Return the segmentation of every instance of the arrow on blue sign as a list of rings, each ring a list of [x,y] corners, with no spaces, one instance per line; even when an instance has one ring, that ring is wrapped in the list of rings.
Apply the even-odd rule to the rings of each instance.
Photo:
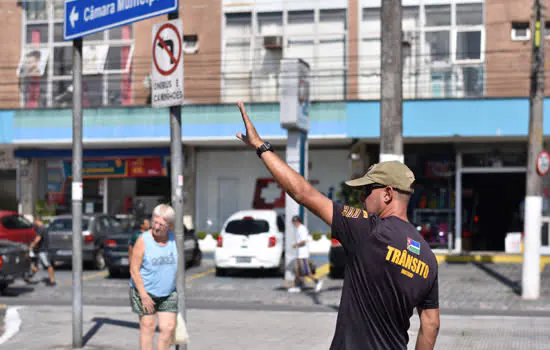
[[[70,40],[88,35],[108,29],[128,24],[149,18],[173,12],[178,10],[178,0],[74,0],[65,2],[64,25],[64,40]]]

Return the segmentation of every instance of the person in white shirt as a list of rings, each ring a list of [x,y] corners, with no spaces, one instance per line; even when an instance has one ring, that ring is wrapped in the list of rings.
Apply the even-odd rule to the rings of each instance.
[[[310,253],[309,255],[308,241],[309,233],[307,228],[302,223],[301,216],[293,216],[292,222],[296,228],[296,242],[293,246],[293,248],[297,249],[296,260],[296,279],[297,285],[304,284],[303,277],[309,277],[316,283],[315,291],[318,292],[321,290],[323,282],[322,280],[315,277],[311,270],[309,262]],[[296,292],[300,291],[299,287],[294,287],[291,291]]]

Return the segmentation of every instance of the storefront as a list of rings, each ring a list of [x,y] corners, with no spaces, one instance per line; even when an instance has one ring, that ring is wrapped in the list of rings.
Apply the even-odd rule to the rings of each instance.
[[[504,251],[506,236],[511,233],[523,232],[523,201],[525,197],[526,179],[527,147],[525,143],[510,144],[503,144],[463,147],[458,149],[456,157],[457,168],[456,187],[459,191],[457,196],[455,232],[460,233],[455,236],[454,249],[458,251]]]
[[[129,213],[150,214],[157,203],[170,201],[169,148],[158,149],[98,150],[88,150],[84,152],[83,171],[83,209],[85,213],[92,213],[125,214]],[[31,184],[30,188],[21,188],[23,192],[33,192],[29,197],[38,199],[34,205],[39,207],[39,202],[46,201],[48,205],[47,215],[59,215],[71,212],[71,194],[72,164],[69,151],[61,150],[19,150],[18,156],[30,165],[31,171],[36,172],[36,184]]]

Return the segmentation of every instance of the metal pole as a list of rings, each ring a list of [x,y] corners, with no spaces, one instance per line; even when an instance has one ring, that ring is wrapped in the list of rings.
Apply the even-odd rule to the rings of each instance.
[[[171,106],[170,111],[171,151],[171,171],[172,203],[176,216],[174,231],[176,235],[176,240],[178,252],[178,270],[177,281],[178,303],[178,311],[186,321],[185,294],[185,265],[184,242],[183,211],[183,160],[181,122],[181,106]],[[168,14],[168,19],[171,20],[180,18],[178,11]],[[176,349],[187,350],[187,344],[176,345]]]
[[[545,19],[543,5],[539,0],[534,1],[534,33],[532,43],[532,55],[530,99],[529,142],[528,151],[524,224],[525,237],[523,258],[522,289],[522,298],[527,299],[538,299],[540,294],[540,257],[542,202],[542,177],[537,174],[537,158],[543,147],[543,112],[544,90],[544,43]]]
[[[82,137],[82,46],[82,38],[78,38],[73,41],[73,133],[72,164],[72,250],[72,276],[73,294],[72,298],[73,306],[73,348],[82,348],[83,344],[83,333],[82,329],[83,319],[82,292],[82,202],[83,198],[82,175],[82,160],[83,156]]]
[[[457,151],[455,161],[456,166],[455,189],[455,230],[454,249],[456,253],[461,253],[462,249],[462,170],[462,153]]]
[[[108,205],[109,192],[108,191],[109,185],[109,181],[107,177],[106,176],[103,180],[103,212],[104,214],[108,214],[109,210]]]
[[[385,0],[381,2],[381,21],[382,19],[381,46],[382,51],[381,58],[381,112],[380,153],[380,161],[388,161],[397,160],[404,163],[402,133],[402,28],[401,17],[402,11],[401,4],[401,0]]]

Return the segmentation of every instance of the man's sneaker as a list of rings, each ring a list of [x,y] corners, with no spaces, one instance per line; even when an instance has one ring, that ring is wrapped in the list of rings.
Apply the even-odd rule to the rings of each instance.
[[[56,286],[56,282],[54,281],[55,282],[47,281],[46,284],[48,286]]]
[[[323,284],[323,280],[318,280],[317,284],[316,282],[315,292],[317,292],[317,293],[321,291]]]
[[[301,288],[299,287],[292,287],[288,289],[288,292],[291,293],[299,293],[301,292]]]

